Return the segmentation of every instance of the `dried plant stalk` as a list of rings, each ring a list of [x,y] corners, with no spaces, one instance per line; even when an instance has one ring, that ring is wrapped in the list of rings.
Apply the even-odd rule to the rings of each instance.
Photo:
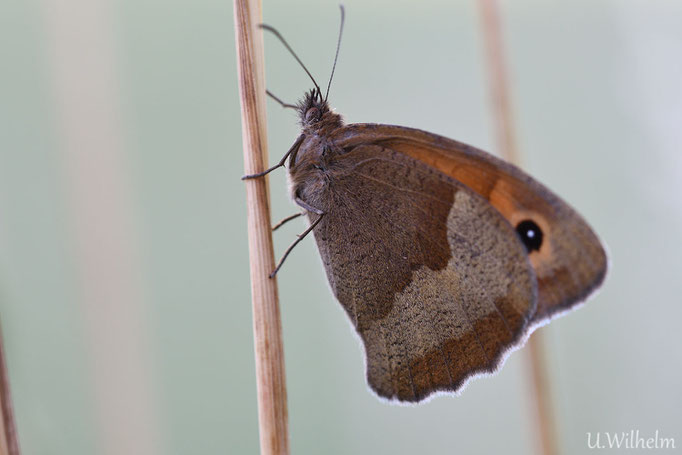
[[[490,86],[498,139],[498,145],[502,155],[506,160],[516,164],[520,164],[520,158],[516,148],[513,117],[508,87],[497,0],[478,0],[480,11],[489,72]],[[531,376],[533,380],[534,400],[533,407],[536,411],[537,430],[542,455],[552,455],[558,453],[558,449],[556,437],[556,425],[552,407],[551,394],[544,354],[542,333],[538,331],[532,335],[529,341],[528,357],[529,361]]]
[[[558,453],[558,448],[556,436],[556,424],[552,406],[551,391],[545,357],[545,352],[544,348],[545,344],[542,331],[535,332],[529,341],[529,360],[535,393],[536,411],[538,422],[539,441],[544,455],[552,455]]]
[[[0,455],[19,455],[20,453],[11,399],[7,369],[3,343],[2,333],[0,331],[0,408],[2,415],[0,421]]]
[[[261,455],[289,455],[287,402],[281,322],[276,278],[269,278],[270,272],[275,269],[269,206],[268,178],[246,180],[248,236],[250,259],[250,272],[252,287],[252,301]],[[260,0],[234,0],[235,29],[238,63],[245,173],[250,175],[266,169],[267,155],[263,45],[262,33],[257,27],[262,15]]]

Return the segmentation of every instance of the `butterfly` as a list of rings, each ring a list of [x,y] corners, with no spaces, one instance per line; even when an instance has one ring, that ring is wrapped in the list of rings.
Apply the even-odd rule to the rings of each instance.
[[[367,382],[379,397],[402,402],[419,402],[437,392],[458,392],[474,376],[497,371],[510,351],[520,347],[534,329],[585,300],[604,280],[608,260],[600,240],[580,215],[551,191],[517,167],[469,145],[417,129],[379,124],[347,124],[331,109],[326,97],[309,72],[315,86],[296,107],[269,94],[284,106],[297,109],[302,132],[280,162],[268,170],[243,178],[258,178],[287,164],[293,199],[310,221],[309,227],[287,251],[273,275],[294,246],[312,231],[332,290],[361,338],[365,350]],[[262,25],[277,36],[307,71],[277,30]]]

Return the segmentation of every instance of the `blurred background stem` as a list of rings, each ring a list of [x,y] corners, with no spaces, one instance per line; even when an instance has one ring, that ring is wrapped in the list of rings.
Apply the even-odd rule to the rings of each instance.
[[[3,341],[2,333],[0,330],[0,407],[2,414],[0,421],[0,455],[19,455],[20,453],[11,397]]]
[[[485,46],[491,99],[496,127],[497,142],[500,153],[504,159],[520,166],[520,158],[516,144],[513,113],[511,106],[506,65],[499,13],[498,0],[478,0]],[[529,368],[533,383],[533,401],[532,406],[535,410],[538,445],[543,455],[557,455],[556,424],[552,407],[551,393],[544,353],[544,345],[542,332],[536,331],[529,340],[528,356]]]

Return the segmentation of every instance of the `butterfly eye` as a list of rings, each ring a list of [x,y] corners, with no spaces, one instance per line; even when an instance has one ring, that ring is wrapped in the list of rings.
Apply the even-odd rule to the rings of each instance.
[[[320,116],[320,112],[318,108],[314,107],[308,109],[305,116],[305,119],[307,122],[319,120]]]
[[[543,232],[537,224],[531,220],[522,220],[516,227],[517,232],[529,253],[533,251],[539,251],[542,245],[543,239]]]

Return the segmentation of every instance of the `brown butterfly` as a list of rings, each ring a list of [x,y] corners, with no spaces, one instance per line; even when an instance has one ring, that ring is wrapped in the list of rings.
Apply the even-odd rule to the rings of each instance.
[[[297,107],[303,132],[277,166],[245,178],[258,178],[288,162],[292,197],[308,217],[311,225],[285,254],[312,230],[332,289],[361,338],[365,347],[368,385],[381,397],[407,402],[419,402],[435,392],[457,392],[475,375],[494,372],[501,366],[508,352],[521,346],[535,328],[586,299],[603,282],[608,262],[600,241],[581,216],[548,189],[516,167],[474,147],[420,130],[379,124],[344,124],[341,116],[333,112],[316,84]],[[271,27],[261,26],[275,33],[300,63],[286,41]]]

